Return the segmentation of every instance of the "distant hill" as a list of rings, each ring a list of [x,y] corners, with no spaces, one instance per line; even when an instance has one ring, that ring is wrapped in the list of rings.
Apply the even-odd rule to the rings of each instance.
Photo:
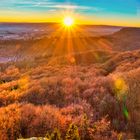
[[[52,56],[54,59],[54,61],[58,60],[62,61],[65,58],[71,57],[75,57],[76,61],[81,64],[88,64],[95,63],[104,62],[109,59],[113,55],[117,53],[115,52],[130,51],[140,49],[140,28],[124,28],[120,29],[120,27],[116,27],[104,26],[83,26],[84,31],[85,30],[90,30],[92,33],[92,29],[94,29],[93,34],[94,34],[96,28],[97,32],[101,30],[104,32],[114,29],[118,31],[109,35],[99,36],[94,37],[92,36],[81,36],[69,38],[67,36],[62,38],[61,33],[60,33],[56,36],[48,37],[46,36],[38,39],[34,38],[27,40],[22,39],[20,40],[10,39],[12,40],[2,41],[0,39],[0,60],[5,62],[6,61],[19,61],[24,59],[28,59],[32,60],[48,62],[48,61]],[[68,42],[72,45],[68,51]],[[38,36],[39,38],[39,33]],[[45,61],[43,60],[46,59]]]
[[[140,28],[125,28],[121,29],[121,30],[117,32],[112,35],[108,36],[106,39],[112,43],[113,43],[113,49],[115,50],[122,51],[126,51],[140,49]]]
[[[139,50],[131,51],[119,52],[114,55],[115,56],[111,55],[113,56],[103,64],[103,68],[106,70],[107,70],[108,73],[119,72],[129,71],[137,68],[140,67],[140,48]]]

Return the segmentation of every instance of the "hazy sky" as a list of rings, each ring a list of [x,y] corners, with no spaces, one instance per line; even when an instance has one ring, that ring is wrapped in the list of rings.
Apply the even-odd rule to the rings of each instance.
[[[0,0],[0,21],[3,22],[60,22],[64,16],[68,15],[72,15],[76,20],[78,24],[84,23],[87,24],[104,24],[119,25],[136,26],[140,26],[140,0]]]

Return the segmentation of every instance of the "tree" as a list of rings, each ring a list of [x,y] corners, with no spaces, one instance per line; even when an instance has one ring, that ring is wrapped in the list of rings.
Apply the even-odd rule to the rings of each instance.
[[[69,126],[69,128],[66,134],[65,140],[80,140],[79,132],[78,131],[78,127],[76,125],[72,124]]]

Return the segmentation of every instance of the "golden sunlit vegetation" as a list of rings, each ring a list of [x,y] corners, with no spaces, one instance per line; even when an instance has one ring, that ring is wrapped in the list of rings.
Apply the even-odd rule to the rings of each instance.
[[[18,137],[22,137],[26,138],[31,137],[45,137],[47,133],[50,138],[53,134],[54,128],[57,128],[61,134],[61,138],[71,139],[95,139],[112,140],[120,138],[121,139],[133,138],[135,135],[139,135],[139,108],[139,89],[140,70],[133,60],[128,62],[131,63],[131,68],[125,70],[125,68],[128,64],[126,63],[127,59],[132,59],[132,57],[123,58],[119,56],[116,56],[104,64],[100,68],[94,65],[88,66],[49,66],[41,65],[35,68],[23,68],[20,66],[3,66],[3,69],[0,74],[0,107],[1,105],[0,114],[0,139],[7,140],[13,140]],[[115,68],[108,64],[115,59],[118,59]],[[112,69],[111,73],[106,76],[110,71]],[[117,65],[121,62],[123,65]],[[68,131],[72,131],[70,135]]]
[[[132,50],[130,46],[125,49],[120,46],[116,49],[117,43],[112,43],[119,38],[122,31],[111,36],[90,38],[81,38],[77,35],[70,39],[71,33],[75,34],[72,29],[63,32],[64,36],[56,37],[56,36],[49,39],[44,38],[36,40],[30,40],[25,43],[23,40],[21,42],[15,41],[0,42],[1,46],[6,43],[7,51],[5,54],[9,51],[7,43],[13,47],[16,43],[17,45],[15,50],[10,50],[10,56],[13,52],[17,58],[17,59],[13,61],[0,64],[0,140],[15,140],[18,138],[44,137],[48,140],[117,140],[140,139],[140,66],[140,51],[136,48]],[[90,43],[94,46],[93,48],[89,45]],[[4,48],[0,49],[4,52]],[[24,57],[21,60],[20,56]],[[67,34],[67,38],[64,38]]]

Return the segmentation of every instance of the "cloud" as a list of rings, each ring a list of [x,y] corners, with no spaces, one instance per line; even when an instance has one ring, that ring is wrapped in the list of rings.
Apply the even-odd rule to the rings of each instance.
[[[10,11],[14,10],[19,12],[24,11],[25,11],[40,12],[44,11],[51,12],[56,12],[57,10],[61,11],[59,10],[68,10],[72,11],[74,10],[76,12],[87,12],[91,11],[93,12],[97,12],[102,10],[101,8],[87,5],[83,5],[67,2],[59,2],[61,1],[57,2],[52,0],[23,0],[25,1],[21,0],[0,0],[1,1],[0,6],[0,10],[1,8],[0,12],[2,10],[10,10]]]
[[[64,4],[53,4],[49,5],[38,5],[39,7],[50,8],[63,9],[76,9],[85,10],[90,9],[93,7],[81,6],[74,5]]]
[[[79,5],[75,5],[70,3],[62,2],[53,2],[49,0],[41,0],[43,1],[37,0],[29,0],[31,1],[27,0],[29,1],[25,0],[24,1],[14,0],[1,0],[0,8],[1,7],[9,8],[7,7],[16,8],[46,8],[47,10],[47,7],[50,11],[51,8],[56,9],[66,9],[73,10],[71,9],[75,10],[79,9],[80,10],[88,10],[92,9],[93,10],[98,10],[96,9],[98,8],[94,7]]]

